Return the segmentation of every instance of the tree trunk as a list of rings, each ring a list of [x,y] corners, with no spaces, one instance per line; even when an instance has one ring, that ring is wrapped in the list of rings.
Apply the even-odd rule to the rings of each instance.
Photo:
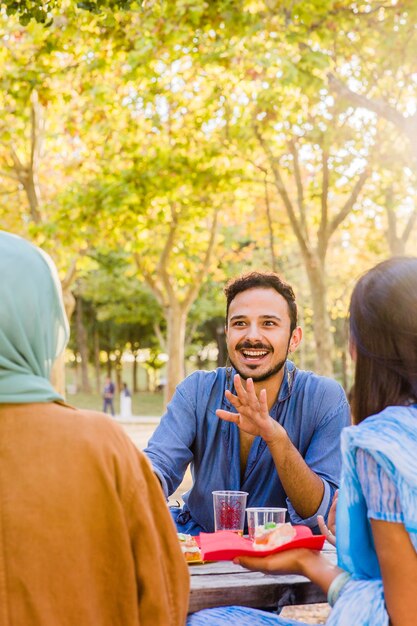
[[[75,373],[76,387],[77,391],[81,390],[82,388],[82,382],[81,363],[81,359],[79,354],[78,351],[75,353],[76,359]]]
[[[404,255],[405,244],[398,235],[397,220],[397,216],[395,210],[395,205],[393,188],[392,186],[387,189],[385,196],[385,207],[387,215],[387,222],[388,226],[386,236],[391,256],[399,256]]]
[[[31,168],[26,174],[21,180],[28,200],[32,217],[37,224],[41,221],[41,216],[39,208],[40,206],[40,191],[39,186],[36,180],[36,174]]]
[[[330,320],[327,308],[327,292],[324,271],[314,259],[306,259],[306,267],[312,299],[313,311],[313,329],[316,347],[315,364],[315,371],[319,374],[332,377],[333,373],[332,352],[333,354],[333,338],[330,328]]]
[[[165,403],[168,403],[175,391],[177,384],[183,380],[185,376],[184,359],[185,334],[186,328],[187,312],[177,303],[173,303],[168,306],[166,311],[167,327],[167,344],[169,359],[167,365],[167,383],[165,387]]]
[[[88,352],[87,333],[84,325],[83,314],[83,303],[81,298],[76,298],[76,339],[79,355],[80,353],[81,361],[80,366],[81,390],[86,393],[91,393],[91,387],[89,379],[88,370],[89,355]]]
[[[271,271],[276,273],[277,269],[277,262],[275,252],[274,236],[272,215],[271,214],[271,210],[268,190],[268,186],[267,175],[265,174],[264,182],[265,196],[265,203],[267,223],[268,228],[269,242],[270,251],[271,259]]]
[[[409,216],[401,234],[398,233],[399,227],[397,214],[395,210],[396,206],[393,189],[391,186],[387,191],[385,197],[385,207],[387,215],[387,226],[386,236],[391,256],[405,256],[407,243],[413,231],[415,224],[417,221],[417,210],[415,207]]]
[[[110,379],[112,375],[112,363],[110,357],[110,350],[106,351],[107,358],[106,367],[107,375]]]
[[[219,367],[224,367],[226,363],[227,357],[227,351],[225,337],[225,330],[224,325],[219,324],[216,328],[216,341],[218,350],[217,365]]]
[[[94,359],[95,375],[95,379],[96,393],[101,393],[101,382],[100,378],[101,373],[100,362],[100,352],[99,333],[97,327],[95,327],[94,332]]]
[[[122,388],[122,382],[123,368],[121,359],[123,354],[122,350],[117,350],[115,351],[116,359],[115,364],[116,386],[117,391],[121,392],[120,391]]]
[[[138,392],[138,378],[137,380],[138,372],[138,366],[137,362],[138,352],[137,350],[132,349],[132,353],[134,360],[133,359],[132,372],[132,390],[134,393]]]

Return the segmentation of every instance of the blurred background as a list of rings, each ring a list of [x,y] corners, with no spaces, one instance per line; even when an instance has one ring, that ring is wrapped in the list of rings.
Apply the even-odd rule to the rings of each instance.
[[[297,364],[337,378],[348,390],[352,371],[346,351],[346,309],[352,283],[363,271],[385,257],[416,251],[417,87],[416,3],[411,0],[366,1],[192,0],[127,2],[5,1],[0,16],[0,164],[0,227],[28,238],[51,253],[59,269],[73,339],[56,375],[56,385],[77,405],[100,407],[104,377],[110,374],[118,390],[124,380],[133,394],[133,414],[160,415],[179,381],[194,368],[211,368],[225,363],[223,286],[231,276],[253,269],[275,270],[295,287],[305,339],[295,358]]]

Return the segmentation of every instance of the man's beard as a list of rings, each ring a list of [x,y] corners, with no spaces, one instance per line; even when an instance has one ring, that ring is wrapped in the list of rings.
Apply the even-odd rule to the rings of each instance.
[[[279,362],[273,367],[268,370],[264,373],[257,376],[256,374],[251,376],[243,374],[238,368],[229,356],[229,360],[231,364],[238,374],[245,380],[252,377],[253,382],[261,382],[266,380],[272,377],[281,371],[284,366],[286,362],[287,358],[284,359]],[[253,365],[254,368],[258,367],[258,365]],[[249,368],[252,366],[248,365],[246,366]],[[288,351],[287,353],[286,357],[288,355]]]

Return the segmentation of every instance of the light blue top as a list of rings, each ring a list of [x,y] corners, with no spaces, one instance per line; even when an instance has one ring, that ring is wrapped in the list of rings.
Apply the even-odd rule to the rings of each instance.
[[[383,585],[369,519],[373,518],[392,522],[403,523],[414,546],[417,546],[417,406],[407,407],[388,407],[379,414],[368,418],[357,427],[347,428],[342,435],[343,472],[337,510],[337,549],[339,566],[352,574],[352,580],[346,585],[327,622],[329,626],[350,626],[355,623],[364,626],[388,626],[389,620],[385,606]]]
[[[349,409],[343,389],[333,380],[297,369],[291,361],[287,361],[283,380],[277,400],[271,411],[271,416],[285,428],[292,442],[315,473],[322,479],[324,486],[324,497],[315,515],[307,519],[300,518],[287,498],[276,471],[274,463],[266,444],[260,437],[256,437],[250,450],[244,477],[240,479],[240,448],[238,427],[217,417],[215,411],[220,408],[235,411],[225,397],[225,388],[233,390],[233,368],[220,368],[210,372],[198,371],[186,378],[177,388],[164,416],[145,450],[162,484],[166,497],[172,494],[182,481],[186,468],[190,464],[194,486],[184,496],[185,505],[177,520],[177,528],[196,535],[201,531],[212,532],[214,528],[212,490],[243,490],[249,493],[247,506],[283,506],[288,508],[291,521],[296,524],[303,523],[315,529],[317,514],[327,515],[334,491],[338,487],[341,466],[340,445],[340,432],[350,421]]]

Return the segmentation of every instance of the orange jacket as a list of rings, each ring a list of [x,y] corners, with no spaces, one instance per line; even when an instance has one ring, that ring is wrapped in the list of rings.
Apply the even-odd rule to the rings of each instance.
[[[0,626],[181,626],[185,623],[188,603],[189,575],[161,489],[146,458],[115,423],[101,414],[50,403],[51,404],[0,405]]]

